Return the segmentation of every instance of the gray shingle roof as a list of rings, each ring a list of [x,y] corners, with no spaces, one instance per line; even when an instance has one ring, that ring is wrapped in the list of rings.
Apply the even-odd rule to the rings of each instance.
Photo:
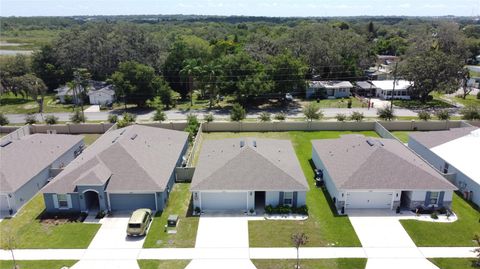
[[[9,144],[4,147],[0,147],[0,192],[14,192],[43,170],[52,164],[56,160],[77,144],[82,141],[83,136],[74,135],[46,134],[35,134],[23,137],[19,140],[14,140]]]
[[[367,138],[361,135],[345,135],[338,139],[332,139],[316,140],[312,141],[313,148],[316,150],[328,173],[336,185],[338,189],[386,189],[409,190],[453,190],[457,189],[422,159],[412,152],[398,141],[391,139]]]
[[[376,87],[371,83],[367,81],[359,81],[354,83],[359,87],[363,89],[369,90],[370,89],[376,89]]]
[[[133,125],[128,127],[109,132],[103,135],[93,144],[89,147],[48,185],[44,188],[44,193],[63,193],[74,192],[76,185],[101,185],[108,181],[106,190],[110,192],[145,191],[164,191],[185,145],[188,139],[188,133],[184,132],[138,125]]]
[[[432,148],[450,141],[467,135],[473,131],[477,129],[477,127],[465,127],[463,128],[453,128],[449,130],[443,131],[418,132],[410,133],[409,136],[421,144],[428,148]]]
[[[220,190],[235,190],[276,191],[304,191],[308,190],[308,185],[293,148],[292,143],[288,140],[263,139],[251,138],[232,138],[234,139],[211,140],[204,141],[202,147],[193,179],[191,185],[191,191]],[[244,141],[244,146],[241,148],[241,141]]]

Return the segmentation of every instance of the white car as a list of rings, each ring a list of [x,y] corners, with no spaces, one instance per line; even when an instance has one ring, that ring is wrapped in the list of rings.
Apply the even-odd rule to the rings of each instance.
[[[285,98],[287,101],[293,101],[293,97],[290,93],[286,93]]]

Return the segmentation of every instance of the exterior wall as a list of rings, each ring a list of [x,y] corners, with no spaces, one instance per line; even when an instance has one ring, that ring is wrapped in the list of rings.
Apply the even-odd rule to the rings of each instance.
[[[300,191],[302,192],[297,192],[297,207],[299,207],[305,205],[306,205],[306,192],[304,191]]]
[[[412,191],[408,193],[409,203],[408,207],[413,210],[420,206],[425,206],[426,196],[427,191]],[[453,195],[453,191],[447,190],[443,190],[444,194],[443,199],[443,201],[438,201],[442,203],[442,206],[450,208],[451,206]],[[442,191],[440,190],[431,190],[434,191]]]
[[[75,153],[75,151],[78,151],[79,149],[85,147],[84,142],[83,140],[76,144],[59,158],[52,163],[51,168],[60,168],[65,167],[72,161],[76,158]]]
[[[247,197],[247,206],[248,204],[247,210],[254,209],[255,209],[255,192],[253,191],[249,191]]]
[[[312,161],[314,162],[315,166],[317,169],[321,169],[323,172],[323,179],[325,183],[325,185],[332,199],[336,198],[335,199],[335,204],[338,209],[341,209],[344,205],[345,198],[344,197],[344,193],[339,193],[339,192],[324,165],[315,149],[315,148],[312,147]]]
[[[131,210],[146,207],[156,211],[155,205],[156,193],[109,193],[110,207],[111,211],[122,210]],[[157,199],[158,202],[158,196]]]
[[[100,211],[104,211],[109,209],[107,200],[107,196],[104,190],[105,186],[104,185],[98,186],[77,186],[77,190],[80,207],[81,211],[84,212],[88,211],[86,204],[85,196],[84,193],[88,191],[93,191],[98,193],[99,205],[99,209]]]
[[[78,193],[67,193],[70,195],[71,199],[71,204],[70,208],[55,208],[55,204],[54,199],[56,194],[49,193],[45,193],[44,195],[44,199],[46,208],[46,211],[50,213],[77,213],[81,211],[80,206],[80,201]]]
[[[89,95],[89,100],[90,104],[95,105],[103,105],[112,104],[114,100],[114,95],[110,95],[105,93],[100,92],[96,92]]]
[[[349,97],[351,95],[350,88],[343,88],[339,89],[335,89],[334,92],[334,97],[337,98]]]

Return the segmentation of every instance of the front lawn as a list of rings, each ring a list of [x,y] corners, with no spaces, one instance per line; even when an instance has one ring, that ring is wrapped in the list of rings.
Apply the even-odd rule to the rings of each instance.
[[[315,100],[310,102],[317,104],[319,108],[347,108],[348,106],[348,100],[352,100],[352,108],[358,108],[367,107],[367,104],[363,103],[358,99],[353,97],[349,97],[351,98],[328,99],[322,99],[318,102]]]
[[[467,202],[461,198],[458,194],[454,194],[452,209],[458,217],[458,221],[451,223],[442,223],[424,222],[413,220],[400,220],[403,226],[417,246],[422,247],[453,246],[458,247],[471,246],[475,246],[475,244],[472,240],[474,234],[480,234],[480,227],[479,222],[480,216],[480,212],[478,208],[474,208],[474,205]]]
[[[20,114],[37,113],[39,108],[38,103],[31,99],[32,98],[24,99],[19,95],[17,96],[11,93],[3,93],[0,97],[0,113],[9,114]],[[66,112],[73,112],[72,105],[66,105],[58,103],[57,102],[54,94],[47,94],[44,99],[43,113]]]
[[[340,259],[316,259],[300,260],[300,267],[303,269],[360,269],[365,268],[367,259],[359,258],[342,258]],[[265,260],[251,260],[258,269],[286,269],[295,268],[296,260]]]
[[[184,248],[190,248],[195,246],[196,237],[198,226],[199,218],[191,216],[190,199],[191,201],[190,184],[186,183],[176,183],[173,188],[170,194],[167,205],[163,212],[157,213],[152,223],[143,246],[145,248],[173,247]],[[168,216],[173,214],[179,216],[179,221],[177,225],[177,234],[169,234],[165,232],[164,228],[167,223]]]
[[[460,97],[454,97],[454,100],[457,102],[462,104],[466,106],[480,106],[480,99],[477,99],[476,95],[468,95],[467,94],[466,99],[464,99]]]
[[[0,246],[3,250],[9,246],[8,241],[13,242],[14,247],[22,249],[29,248],[35,249],[44,248],[61,248],[65,249],[72,248],[76,249],[81,248],[87,248],[100,227],[98,224],[86,224],[78,222],[56,223],[53,221],[48,223],[40,221],[40,217],[45,208],[44,202],[42,194],[37,194],[34,198],[25,205],[16,216],[11,219],[4,219],[0,224]]]
[[[445,101],[440,99],[441,98],[434,97],[434,99],[432,100],[427,101],[423,103],[419,100],[394,100],[393,102],[394,106],[402,108],[413,109],[428,109],[433,108],[437,109],[442,108],[449,108],[453,107],[452,105]]]
[[[138,262],[140,269],[161,269],[165,268],[172,269],[184,269],[190,262],[190,260],[139,260],[136,262]]]
[[[50,261],[40,260],[22,260],[20,261],[16,261],[16,265],[21,269],[40,269],[38,268],[59,269],[65,267],[70,267],[74,265],[77,261],[71,260],[54,260]],[[13,268],[13,261],[1,260],[0,261],[0,269],[9,269]]]
[[[429,260],[441,269],[462,269],[475,268],[479,268],[474,266],[475,259],[469,258],[431,258]]]

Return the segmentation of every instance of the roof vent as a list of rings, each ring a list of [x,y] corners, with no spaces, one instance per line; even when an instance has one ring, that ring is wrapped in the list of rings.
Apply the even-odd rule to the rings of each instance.
[[[257,147],[257,143],[255,139],[253,142],[253,146],[256,147]]]
[[[6,141],[2,141],[0,144],[0,147],[5,147],[13,142],[10,140],[4,140]]]
[[[112,143],[114,143],[118,140],[119,136],[115,137],[112,141]]]
[[[240,142],[240,146],[242,149],[245,145],[245,142],[246,141],[242,140]]]
[[[375,144],[375,142],[371,139],[370,138],[366,140],[367,144],[371,145],[369,146],[374,146]]]
[[[130,139],[133,140],[138,136],[136,133],[132,135]]]
[[[126,129],[125,129],[121,131],[120,134],[121,135],[123,135],[125,133]]]

